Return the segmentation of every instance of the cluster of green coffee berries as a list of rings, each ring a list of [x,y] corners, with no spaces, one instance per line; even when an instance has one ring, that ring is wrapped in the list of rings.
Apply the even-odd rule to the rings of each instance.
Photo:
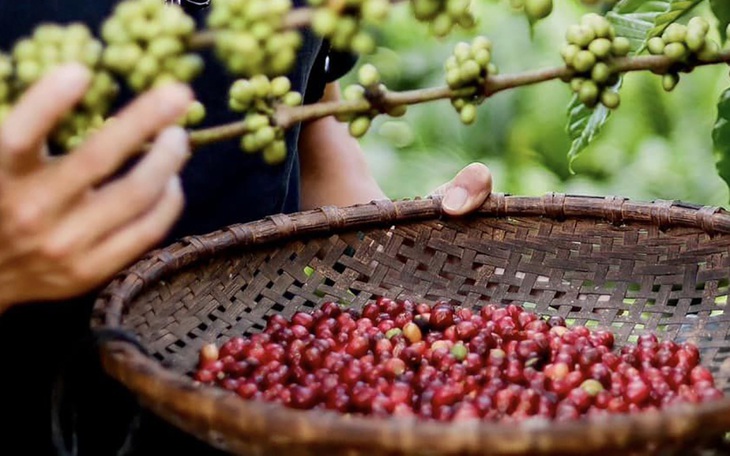
[[[524,12],[531,24],[549,16],[553,10],[553,0],[510,0],[510,4],[512,8],[524,11]]]
[[[61,121],[50,137],[51,142],[65,149],[70,149],[78,144],[92,131],[101,126],[118,92],[118,86],[112,75],[101,67],[103,44],[96,39],[85,25],[78,23],[68,25],[45,24],[37,26],[31,36],[20,39],[13,47],[11,68],[3,71],[13,73],[14,66],[14,79],[8,87],[10,93],[5,97],[9,102],[13,91],[21,93],[59,64],[77,62],[84,64],[92,71],[92,79],[85,95],[72,112]]]
[[[11,57],[4,53],[0,52],[0,121],[1,123],[9,111],[12,103],[11,96],[11,80],[13,73],[13,67]]]
[[[416,19],[423,22],[428,23],[431,31],[436,36],[443,37],[450,33],[456,24],[465,29],[471,28],[476,24],[476,20],[471,10],[471,0],[410,0],[413,13]]]
[[[661,35],[650,38],[647,43],[647,49],[651,54],[666,56],[678,64],[663,75],[662,84],[666,91],[672,91],[679,81],[679,72],[685,69],[689,70],[692,66],[686,67],[687,63],[691,64],[693,60],[700,61],[709,60],[717,56],[720,46],[714,41],[708,38],[708,34],[710,27],[708,21],[700,17],[694,17],[686,24],[673,23],[667,26]]]
[[[381,113],[385,113],[392,117],[400,117],[406,114],[407,105],[395,105],[389,106],[383,103],[383,96],[387,90],[386,86],[382,83],[380,74],[376,67],[368,63],[361,66],[358,70],[358,83],[347,86],[343,92],[343,99],[350,102],[359,101],[367,101],[370,107],[369,109],[355,113],[338,114],[336,118],[340,121],[348,123],[349,134],[356,138],[360,138],[366,134],[370,127],[374,118]]]
[[[291,82],[286,76],[280,76],[270,79],[266,76],[260,74],[248,79],[239,79],[233,83],[229,91],[229,106],[233,111],[245,113],[244,123],[247,131],[241,138],[241,147],[244,152],[253,153],[261,151],[265,162],[271,164],[281,163],[286,156],[285,132],[283,128],[275,124],[274,115],[278,106],[283,105],[292,107],[302,104],[302,97],[300,93],[291,90]]]
[[[604,17],[594,13],[590,13],[583,16],[579,24],[570,25],[566,33],[567,43],[561,51],[563,59],[567,66],[575,72],[570,82],[571,89],[577,96],[579,100],[589,108],[593,108],[599,103],[610,109],[616,109],[620,103],[620,98],[617,92],[610,88],[617,83],[619,76],[611,67],[612,58],[627,56],[630,51],[630,43],[627,38],[616,36],[615,31],[611,23]]]
[[[297,52],[301,45],[301,35],[295,30],[286,30],[285,18],[292,7],[291,0],[214,0],[207,18],[207,26],[216,32],[215,47],[218,58],[223,62],[231,72],[239,76],[250,77],[257,74],[262,74],[272,77],[287,74],[296,62]]]
[[[195,21],[179,7],[165,4],[157,0],[125,0],[117,5],[113,13],[102,25],[101,36],[107,44],[103,58],[105,67],[124,78],[131,89],[140,92],[163,83],[173,81],[189,82],[199,75],[203,68],[203,62],[200,56],[187,51],[188,41],[195,31]]]
[[[491,62],[492,44],[488,38],[481,36],[476,36],[471,43],[463,42],[456,43],[453,54],[445,61],[446,82],[453,91],[466,92],[462,95],[452,98],[452,104],[459,114],[461,122],[468,125],[476,121],[476,108],[484,99],[483,93],[486,80],[491,75],[497,74],[498,70],[495,64]]]
[[[348,0],[340,2],[330,2],[326,0],[308,0],[308,4],[314,9],[311,25],[313,31],[318,35],[329,40],[334,49],[353,52],[357,54],[370,54],[376,49],[376,42],[372,35],[367,29],[367,24],[378,24],[383,22],[388,16],[391,6],[389,0]]]

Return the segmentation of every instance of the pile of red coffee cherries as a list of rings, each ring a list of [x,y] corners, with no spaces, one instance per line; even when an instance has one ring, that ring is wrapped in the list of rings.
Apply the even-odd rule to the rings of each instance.
[[[276,402],[297,409],[327,409],[356,415],[413,417],[442,421],[479,419],[492,421],[517,420],[538,417],[562,421],[600,414],[615,414],[657,409],[681,402],[697,403],[723,397],[709,370],[699,364],[700,353],[697,346],[659,340],[652,333],[639,336],[637,343],[614,350],[614,336],[610,331],[590,330],[583,326],[567,327],[562,317],[543,318],[516,305],[501,306],[487,305],[476,311],[439,301],[433,305],[381,298],[365,306],[360,312],[329,302],[311,313],[297,312],[289,320],[280,315],[271,316],[263,333],[227,340],[219,349],[214,343],[202,347],[195,377],[200,383],[215,384],[248,399]]]

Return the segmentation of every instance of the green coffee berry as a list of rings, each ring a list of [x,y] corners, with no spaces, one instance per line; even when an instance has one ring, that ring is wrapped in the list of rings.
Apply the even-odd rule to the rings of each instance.
[[[612,73],[611,70],[607,64],[603,62],[597,62],[591,71],[591,79],[598,84],[605,85],[610,78]]]
[[[686,37],[687,30],[686,26],[676,23],[670,23],[667,27],[662,34],[662,38],[666,44],[674,43],[683,43]]]
[[[714,41],[710,40],[706,40],[701,50],[697,54],[697,58],[701,61],[710,61],[716,58],[720,51],[720,47],[718,43]]]
[[[612,42],[612,52],[614,56],[621,57],[628,55],[630,51],[630,42],[628,38],[622,37],[615,37]]]
[[[566,39],[569,44],[574,44],[582,48],[586,47],[596,38],[596,34],[591,28],[584,25],[570,25],[566,33]]]
[[[570,80],[570,87],[571,91],[575,93],[579,93],[582,85],[586,79],[584,78],[577,77]]]
[[[664,49],[666,45],[663,39],[659,37],[653,37],[648,40],[647,44],[647,48],[650,53],[654,55],[660,55],[664,54]]]
[[[365,87],[370,87],[377,86],[380,82],[380,76],[379,72],[376,67],[371,64],[364,64],[358,71],[358,83]]]
[[[204,120],[206,114],[206,110],[204,104],[196,100],[191,103],[184,117],[180,123],[184,126],[191,126],[199,124]]]
[[[667,73],[662,76],[662,86],[665,91],[670,92],[676,87],[679,82],[680,78],[679,73]]]
[[[596,56],[591,51],[583,50],[578,52],[573,60],[572,66],[576,71],[581,73],[586,72],[591,70],[596,63]]]
[[[350,134],[355,138],[359,138],[365,135],[370,127],[371,123],[371,118],[367,116],[356,116],[349,124],[348,129]]]
[[[688,56],[688,50],[683,42],[672,42],[667,44],[664,48],[664,55],[670,58],[670,59],[678,61],[683,59]]]
[[[611,109],[617,109],[620,104],[620,97],[618,93],[606,89],[601,92],[600,98],[601,104],[603,104],[606,108]]]
[[[612,42],[606,38],[598,38],[589,43],[588,50],[594,54],[597,59],[603,59],[607,57],[611,54],[612,48]]]
[[[274,78],[271,82],[270,89],[270,93],[272,97],[279,98],[283,97],[291,91],[291,84],[290,80],[286,77],[281,76]]]
[[[700,51],[704,47],[706,40],[706,34],[698,30],[688,30],[685,40],[685,44],[690,51],[696,53]]]
[[[581,86],[578,95],[579,98],[582,103],[589,107],[595,106],[598,100],[599,94],[599,90],[597,84],[591,80],[585,80]]]
[[[285,141],[281,140],[277,140],[264,148],[263,153],[263,158],[266,163],[270,165],[276,165],[281,163],[285,160],[287,152],[286,147]]]
[[[549,16],[553,9],[553,0],[525,0],[524,7],[525,13],[532,23],[542,19],[543,19]]]
[[[459,112],[459,116],[462,123],[466,125],[471,125],[476,119],[477,111],[475,105],[470,103],[466,103]]]
[[[561,50],[561,55],[566,65],[573,66],[573,62],[576,56],[582,49],[578,46],[573,44],[565,45]]]
[[[613,39],[615,34],[611,23],[604,17],[595,13],[587,13],[581,19],[581,25],[588,27],[592,30],[596,38],[600,38]]]

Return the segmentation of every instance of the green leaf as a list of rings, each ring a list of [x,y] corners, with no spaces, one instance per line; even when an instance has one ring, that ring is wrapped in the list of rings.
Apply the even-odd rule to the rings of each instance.
[[[622,0],[605,16],[614,25],[617,35],[627,37],[631,44],[631,55],[637,54],[643,51],[649,38],[661,34],[668,25],[678,19],[703,0]],[[599,133],[610,116],[610,111],[600,104],[594,109],[589,109],[584,106],[574,97],[568,108],[569,114],[567,130],[572,140],[572,144],[568,156],[571,164]],[[614,88],[617,92],[622,83],[621,79]]]
[[[632,44],[632,49],[637,53],[643,50],[648,39],[661,34],[670,23],[674,22],[703,1],[701,0],[622,0],[606,16],[613,24],[618,35],[628,37]],[[726,4],[724,0],[719,1]]]
[[[718,30],[720,34],[723,41],[727,40],[727,35],[726,33],[728,24],[730,23],[730,2],[727,0],[710,0],[711,7],[714,14],[718,20]]]
[[[568,108],[569,112],[569,121],[567,126],[567,130],[572,142],[571,148],[568,153],[569,165],[572,173],[572,163],[578,156],[600,132],[610,115],[611,111],[600,103],[593,108],[587,108],[575,95],[572,99]],[[609,90],[618,91],[623,82],[621,77],[617,83]]]
[[[712,136],[717,159],[716,167],[721,178],[730,186],[730,89],[726,89],[723,93],[717,106],[718,112],[717,120],[714,126]]]

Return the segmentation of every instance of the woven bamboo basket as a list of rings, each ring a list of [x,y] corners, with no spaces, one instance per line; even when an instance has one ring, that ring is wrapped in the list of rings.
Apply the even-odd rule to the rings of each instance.
[[[324,411],[299,411],[272,404],[245,400],[218,387],[198,385],[192,378],[201,345],[260,331],[269,315],[311,310],[325,301],[337,301],[358,308],[380,296],[433,302],[445,298],[470,308],[486,303],[519,304],[542,315],[557,314],[574,323],[614,330],[617,346],[631,341],[644,331],[653,331],[663,339],[696,342],[701,348],[702,362],[711,369],[721,390],[730,393],[730,313],[728,303],[730,272],[730,215],[722,209],[667,201],[639,202],[613,197],[602,198],[549,194],[539,198],[493,194],[479,211],[463,218],[445,217],[437,199],[384,201],[344,208],[325,207],[314,211],[275,216],[201,236],[190,237],[149,255],[115,278],[96,302],[92,326],[98,329],[122,330],[136,337],[141,347],[127,341],[108,341],[101,348],[104,369],[136,395],[145,406],[173,424],[211,444],[235,454],[280,455],[497,455],[730,454],[721,437],[730,429],[730,399],[699,405],[686,405],[657,412],[629,414],[571,422],[516,425],[493,423],[442,423],[393,418],[381,419],[343,415]]]

